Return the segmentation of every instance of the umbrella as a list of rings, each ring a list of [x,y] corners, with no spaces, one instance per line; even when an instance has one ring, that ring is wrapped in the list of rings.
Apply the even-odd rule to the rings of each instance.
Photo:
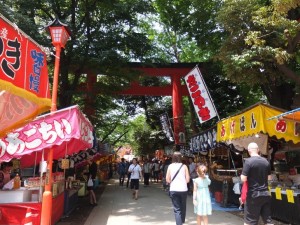
[[[40,46],[23,32],[14,24],[9,21],[0,14],[0,97],[0,137],[4,136],[9,131],[23,125],[34,118],[38,115],[50,109],[51,105],[51,99],[49,87],[48,72],[45,54]]]
[[[42,150],[46,149],[53,148],[53,158],[58,159],[70,154],[93,147],[93,128],[90,122],[79,109],[78,105],[56,111],[39,117],[22,127],[15,130],[9,133],[4,137],[0,139],[0,149],[1,147],[0,161],[9,161],[13,158],[21,158],[21,167],[23,168],[33,166],[35,162],[35,159],[38,163],[42,157]],[[45,158],[47,157],[48,151],[45,151]],[[38,154],[31,154],[35,152]]]

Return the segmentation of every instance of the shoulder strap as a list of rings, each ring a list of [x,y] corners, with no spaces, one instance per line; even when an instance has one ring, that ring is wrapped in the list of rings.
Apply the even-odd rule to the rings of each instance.
[[[172,179],[171,182],[175,179],[180,170],[183,165],[182,163],[181,165]]]

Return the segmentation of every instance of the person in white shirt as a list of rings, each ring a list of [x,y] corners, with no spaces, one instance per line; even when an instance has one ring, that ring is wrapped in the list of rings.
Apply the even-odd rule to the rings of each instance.
[[[131,186],[132,191],[133,189],[132,196],[136,201],[138,199],[139,181],[141,178],[142,180],[142,170],[140,166],[137,162],[137,160],[135,157],[132,161],[132,163],[129,168],[128,171],[130,174],[131,172],[131,182],[130,184]]]
[[[190,180],[189,170],[188,170],[187,166],[180,162],[182,157],[180,152],[174,152],[173,156],[172,157],[172,162],[168,167],[166,178],[166,180],[170,185],[169,194],[172,201],[175,217],[176,225],[181,225],[185,222],[186,212],[186,208],[187,190],[188,192],[187,184]]]

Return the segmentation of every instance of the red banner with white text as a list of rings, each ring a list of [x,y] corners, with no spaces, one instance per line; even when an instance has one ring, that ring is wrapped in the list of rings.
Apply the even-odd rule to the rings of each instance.
[[[51,105],[51,99],[49,87],[48,72],[45,53],[42,51],[41,47],[23,32],[15,25],[2,16],[0,14],[0,119],[0,136],[2,136],[8,131],[24,124],[28,120],[32,119],[41,113],[49,110]]]
[[[191,98],[195,109],[201,124],[202,123],[205,122],[211,119],[216,116],[217,116],[217,112],[211,99],[210,95],[203,78],[200,71],[198,67],[196,67],[188,73],[185,77],[185,81],[187,85],[189,92]]]

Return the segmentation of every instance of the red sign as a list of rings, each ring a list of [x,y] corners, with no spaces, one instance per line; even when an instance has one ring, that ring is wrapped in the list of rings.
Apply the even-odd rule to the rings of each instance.
[[[185,80],[190,94],[190,96],[193,102],[195,110],[201,123],[205,122],[218,115],[217,114],[217,113],[213,103],[211,99],[210,95],[203,78],[200,71],[198,67],[196,67],[185,76]]]
[[[2,136],[8,131],[25,123],[26,120],[36,117],[37,115],[50,109],[51,103],[51,99],[49,87],[47,63],[46,62],[46,56],[38,44],[31,39],[14,25],[5,18],[0,15],[0,116],[1,120],[0,125],[0,136]]]
[[[9,133],[7,135],[0,139],[0,161],[9,161],[13,158],[21,158],[21,167],[28,167],[34,165],[35,161],[40,162],[42,155],[42,150],[52,148],[54,149],[54,153],[53,158],[56,159],[64,157],[66,155],[70,155],[81,150],[84,150],[92,147],[94,139],[93,132],[93,128],[90,122],[80,110],[78,106],[72,106],[52,113],[37,117],[37,118],[24,126]],[[45,159],[48,153],[45,150]],[[36,152],[36,155],[31,153]]]

